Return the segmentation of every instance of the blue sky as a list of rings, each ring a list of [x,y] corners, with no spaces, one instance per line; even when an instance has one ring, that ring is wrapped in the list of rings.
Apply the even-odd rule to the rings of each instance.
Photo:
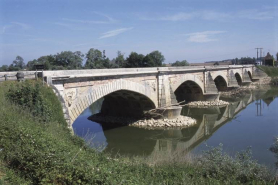
[[[127,57],[131,51],[146,54],[155,50],[160,50],[166,59],[166,63],[185,59],[190,62],[199,62],[249,56],[256,57],[256,47],[263,47],[265,53],[269,52],[273,55],[278,52],[278,0],[185,0],[181,1],[171,0],[109,0],[95,1],[69,0],[65,1],[59,0],[0,0],[0,65],[10,64],[18,54],[23,57],[26,63],[43,55],[55,54],[62,51],[81,51],[85,53],[91,48],[106,50],[106,55],[111,59],[116,56],[117,51],[122,51]]]

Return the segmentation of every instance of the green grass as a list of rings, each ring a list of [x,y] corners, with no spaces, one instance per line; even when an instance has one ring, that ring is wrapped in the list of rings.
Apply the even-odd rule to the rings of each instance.
[[[201,158],[197,158],[190,162],[179,162],[171,161],[152,166],[144,159],[117,157],[119,158],[112,158],[107,154],[99,153],[86,146],[83,140],[76,136],[72,135],[63,118],[61,105],[53,92],[51,88],[41,85],[41,83],[34,81],[28,81],[23,83],[11,82],[0,83],[0,150],[0,162],[1,166],[0,171],[0,184],[108,184],[237,184],[241,183],[256,184],[273,184],[274,177],[268,170],[254,161],[249,157],[242,158],[238,157],[232,158],[227,155],[222,153],[221,148],[212,149]],[[24,91],[37,91],[44,98],[40,99],[32,95],[33,101],[26,100],[26,96],[30,97],[29,93]],[[48,113],[46,118],[41,120],[41,116],[46,112]],[[47,107],[41,108],[42,104]],[[249,156],[244,153],[243,156]]]
[[[275,78],[273,77],[278,77],[278,67],[264,66],[256,66],[263,71],[270,77]]]

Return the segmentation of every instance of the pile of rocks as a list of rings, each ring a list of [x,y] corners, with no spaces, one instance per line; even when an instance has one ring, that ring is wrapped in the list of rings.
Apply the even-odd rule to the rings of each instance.
[[[197,122],[196,120],[190,117],[184,116],[180,116],[175,119],[152,119],[152,118],[148,120],[139,120],[129,126],[141,127],[160,128],[164,128],[181,127],[187,127],[195,125]]]
[[[170,128],[183,127],[187,127],[197,124],[196,120],[190,117],[184,116],[180,116],[175,119],[165,119],[167,118],[161,119],[152,119],[154,118],[148,119],[139,119],[123,117],[108,116],[104,116],[96,114],[88,118],[91,120],[102,124],[111,125],[115,124],[120,125],[125,125],[143,128],[154,129],[160,128],[161,129]]]
[[[221,96],[223,97],[227,96],[225,97],[241,97],[247,94],[249,94],[251,89],[255,89],[258,87],[256,86],[252,86],[248,87],[242,87],[231,90],[232,91],[221,92]]]
[[[229,103],[225,101],[219,100],[217,101],[194,101],[187,104],[184,106],[195,107],[202,107],[217,106],[222,106],[229,105]]]

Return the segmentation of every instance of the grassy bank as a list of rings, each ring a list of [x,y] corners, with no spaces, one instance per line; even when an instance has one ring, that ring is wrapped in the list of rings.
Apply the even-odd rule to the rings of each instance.
[[[269,77],[273,78],[278,77],[278,68],[277,67],[265,66],[257,66],[257,67],[266,73]]]
[[[67,128],[64,120],[61,106],[52,89],[42,85],[34,81],[23,82],[25,83],[10,82],[0,83],[0,166],[0,184],[101,184],[237,184],[241,183],[266,184],[273,184],[274,177],[268,170],[251,159],[249,151],[237,154],[234,158],[222,153],[221,147],[211,149],[200,158],[192,159],[190,163],[185,160],[182,162],[171,159],[171,161],[161,162],[151,166],[147,160],[140,158],[111,158],[108,154],[98,153],[86,146],[82,139],[72,135]]]

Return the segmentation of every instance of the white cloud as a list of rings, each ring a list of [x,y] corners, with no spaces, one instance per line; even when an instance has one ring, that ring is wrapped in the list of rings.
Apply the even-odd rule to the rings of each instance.
[[[99,39],[101,39],[111,37],[116,36],[120,34],[130,30],[134,28],[132,27],[128,28],[124,28],[113,30],[103,33],[102,34],[101,38],[100,36]]]
[[[75,19],[63,18],[62,20],[70,22],[78,23],[89,24],[105,24],[114,23],[118,21],[109,16],[105,14],[97,12],[92,12],[95,14],[105,18],[107,20],[89,20]]]
[[[26,30],[30,29],[30,26],[28,24],[17,22],[11,22],[11,23],[19,26],[23,29]]]
[[[195,17],[196,17],[197,13],[187,13],[182,12],[172,15],[167,16],[159,18],[159,20],[170,21],[182,21],[191,19]]]
[[[246,10],[238,12],[238,16],[239,18],[243,18],[257,20],[267,20],[272,19],[274,18],[274,14],[273,11],[266,10],[264,11],[260,11],[256,9],[252,9],[250,10]]]
[[[216,41],[219,39],[211,38],[213,35],[222,34],[220,33],[224,33],[227,31],[205,31],[203,32],[197,32],[193,33],[185,34],[185,36],[188,36],[188,41],[191,42],[203,43],[207,42]]]
[[[153,15],[145,16],[139,16],[141,20],[158,21],[174,21],[172,22],[181,21],[185,21],[194,19],[198,19],[214,21],[228,21],[236,19],[247,19],[262,20],[266,20],[273,19],[274,17],[274,11],[268,8],[264,8],[260,10],[256,9],[248,9],[236,12],[221,12],[210,10],[197,11],[185,12],[181,12],[175,13],[171,15],[161,15],[157,16]]]

